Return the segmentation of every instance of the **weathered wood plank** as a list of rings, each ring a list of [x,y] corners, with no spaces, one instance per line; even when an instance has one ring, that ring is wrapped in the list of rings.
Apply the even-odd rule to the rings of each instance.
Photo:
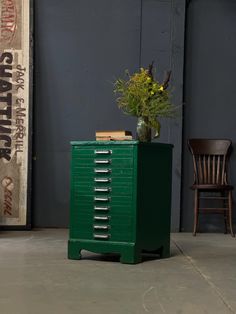
[[[0,3],[0,226],[14,226],[25,227],[29,224],[28,215],[29,166],[30,138],[30,107],[31,64],[30,59],[31,44],[30,39],[31,29],[30,25],[31,13],[30,0],[24,0],[12,1],[1,0]]]

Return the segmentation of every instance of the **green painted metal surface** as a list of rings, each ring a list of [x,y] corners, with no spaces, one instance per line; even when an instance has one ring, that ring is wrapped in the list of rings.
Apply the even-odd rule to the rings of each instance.
[[[99,253],[120,253],[122,263],[137,263],[141,261],[143,251],[159,252],[162,257],[168,257],[170,248],[170,221],[171,199],[172,145],[155,143],[141,143],[137,141],[126,141],[98,142],[92,141],[80,142],[72,142],[71,179],[70,236],[68,246],[68,258],[73,259],[81,259],[81,249]]]

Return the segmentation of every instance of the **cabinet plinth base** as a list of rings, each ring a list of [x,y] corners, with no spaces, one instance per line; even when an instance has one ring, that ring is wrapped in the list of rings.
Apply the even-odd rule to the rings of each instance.
[[[159,254],[161,258],[166,258],[170,256],[169,243],[163,246],[159,246],[159,248],[154,250],[148,251],[139,247],[133,243],[109,242],[104,241],[84,240],[70,239],[68,242],[68,258],[78,260],[82,258],[81,254],[81,250],[85,250],[100,254],[113,253],[120,254],[120,262],[126,264],[136,264],[142,262],[142,252]]]

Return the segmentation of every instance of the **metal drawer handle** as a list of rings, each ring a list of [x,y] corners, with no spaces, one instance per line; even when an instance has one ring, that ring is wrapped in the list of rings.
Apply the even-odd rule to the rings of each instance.
[[[109,178],[96,178],[93,180],[97,183],[107,183],[111,182],[111,179]]]
[[[110,207],[107,207],[103,206],[105,207],[101,206],[95,206],[94,209],[98,211],[109,211]]]
[[[95,239],[109,239],[110,235],[96,234],[93,235]]]
[[[112,154],[112,150],[95,150],[94,153],[97,154],[106,154],[108,155]]]
[[[94,162],[96,164],[111,164],[111,160],[110,159],[106,159],[102,160],[101,159],[99,160],[95,159]]]
[[[108,221],[109,219],[109,217],[107,216],[94,216],[94,219],[97,220],[104,221]]]
[[[110,199],[111,198],[105,197],[94,197],[94,201],[108,202]]]
[[[112,172],[111,169],[94,169],[94,172],[97,174],[107,174]]]
[[[107,187],[101,188],[95,187],[94,190],[96,192],[110,192],[111,190],[111,188]]]
[[[109,226],[105,225],[94,225],[94,230],[109,230]]]

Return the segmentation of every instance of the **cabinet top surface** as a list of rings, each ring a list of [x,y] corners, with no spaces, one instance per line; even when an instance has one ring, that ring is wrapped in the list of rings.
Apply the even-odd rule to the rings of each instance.
[[[173,145],[172,144],[160,143],[154,142],[148,143],[140,142],[136,140],[131,140],[133,141],[72,141],[70,142],[72,146],[90,145],[94,146],[95,145],[137,145],[154,146],[166,146],[173,147]]]

